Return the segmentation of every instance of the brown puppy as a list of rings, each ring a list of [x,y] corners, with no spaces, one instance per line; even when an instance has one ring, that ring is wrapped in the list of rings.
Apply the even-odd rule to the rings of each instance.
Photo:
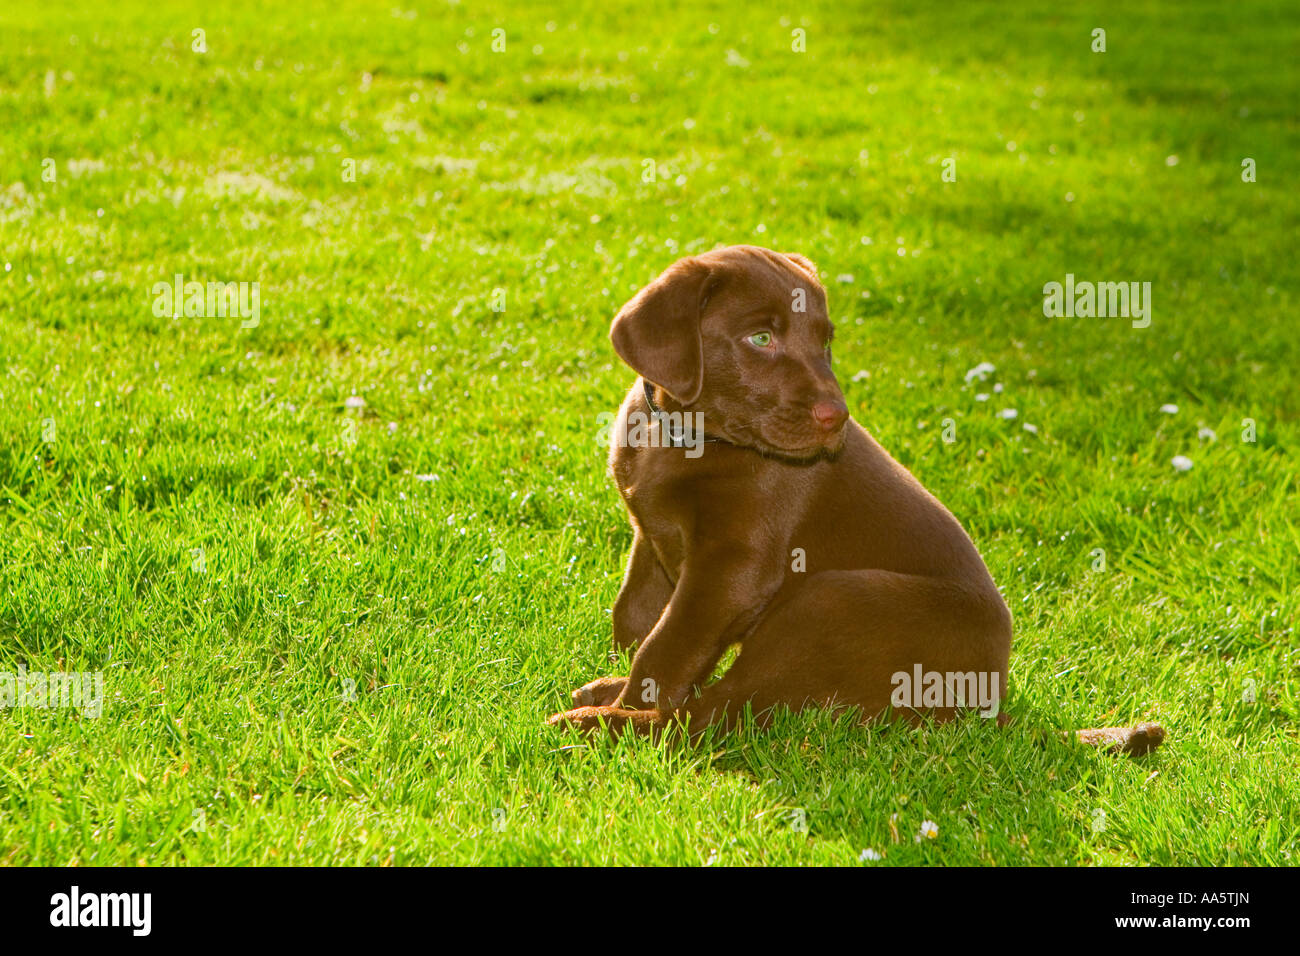
[[[612,443],[611,470],[629,511],[635,541],[613,615],[614,644],[635,651],[629,677],[599,679],[573,692],[576,709],[552,716],[551,724],[653,733],[675,718],[696,731],[712,723],[729,723],[749,704],[762,721],[775,706],[857,708],[865,719],[891,714],[915,721],[925,712],[946,721],[969,705],[992,717],[1005,696],[1012,616],[970,538],[952,514],[852,419],[831,367],[831,334],[825,294],[809,259],[750,246],[734,246],[678,261],[625,305],[613,321],[611,337],[618,355],[641,376],[620,409]],[[1156,725],[1080,732],[1080,739],[1132,752],[1151,750],[1164,735]],[[721,680],[704,687],[727,648],[739,643],[741,653]]]

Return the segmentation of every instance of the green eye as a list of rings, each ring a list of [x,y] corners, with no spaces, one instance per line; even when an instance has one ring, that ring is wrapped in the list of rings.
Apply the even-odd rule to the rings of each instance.
[[[749,336],[746,341],[759,348],[766,348],[772,343],[772,336],[770,332],[760,332]]]

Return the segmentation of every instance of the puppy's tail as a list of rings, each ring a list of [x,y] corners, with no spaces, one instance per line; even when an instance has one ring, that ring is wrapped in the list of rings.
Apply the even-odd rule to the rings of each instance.
[[[1104,749],[1107,753],[1141,756],[1153,751],[1161,745],[1165,737],[1165,731],[1159,724],[1144,722],[1131,727],[1114,727],[1083,729],[1066,733],[1067,740],[1072,734],[1075,740],[1086,745]],[[1005,726],[1012,721],[1005,713],[999,715],[998,722],[1000,726]]]

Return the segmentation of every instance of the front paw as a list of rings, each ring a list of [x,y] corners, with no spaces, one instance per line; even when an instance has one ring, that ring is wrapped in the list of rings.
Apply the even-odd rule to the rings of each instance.
[[[627,677],[604,677],[588,683],[575,690],[571,694],[572,703],[577,707],[594,707],[605,706],[613,704],[622,696],[627,683]]]
[[[552,715],[547,722],[548,726],[555,728],[571,727],[585,734],[604,730],[617,737],[626,730],[631,730],[638,734],[654,735],[663,723],[663,716],[656,711],[638,711],[609,706],[585,706]]]
[[[610,726],[610,717],[618,712],[608,706],[580,706],[570,710],[554,714],[546,720],[549,727],[561,729],[571,727],[583,733],[588,733],[600,730],[602,725],[602,719],[606,719],[606,726]]]

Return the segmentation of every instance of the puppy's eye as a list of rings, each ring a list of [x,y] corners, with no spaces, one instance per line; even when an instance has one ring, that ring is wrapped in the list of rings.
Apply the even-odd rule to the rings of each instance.
[[[766,348],[772,343],[772,334],[769,332],[761,332],[748,336],[746,340],[751,344],[759,348]]]

